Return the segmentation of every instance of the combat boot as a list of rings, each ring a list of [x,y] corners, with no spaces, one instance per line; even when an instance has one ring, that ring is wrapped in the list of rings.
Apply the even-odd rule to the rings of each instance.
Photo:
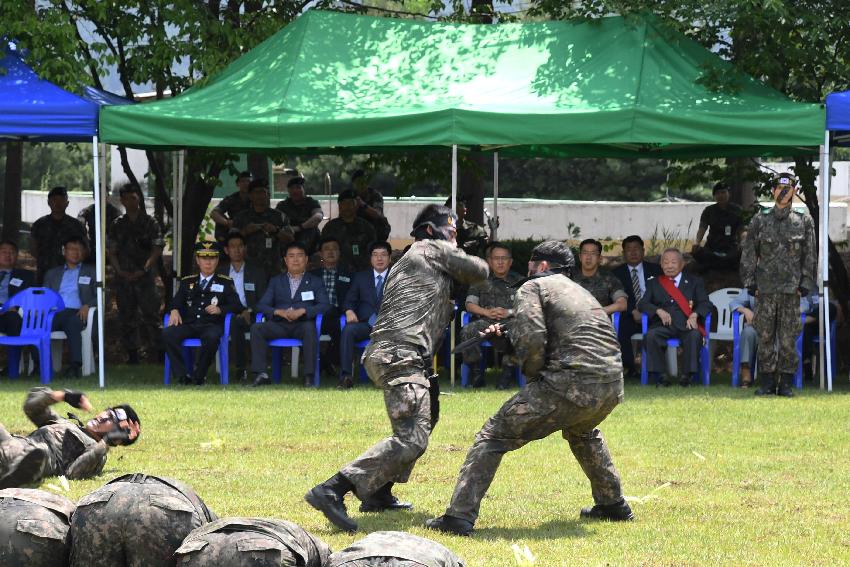
[[[794,395],[792,388],[793,375],[789,374],[781,374],[779,380],[777,388],[777,395],[784,397],[793,397]]]
[[[395,483],[387,483],[368,498],[363,501],[358,509],[362,512],[378,512],[400,510],[409,510],[413,508],[412,503],[399,501],[397,497],[392,494],[392,487]]]
[[[502,368],[498,381],[497,385],[497,389],[501,390],[505,390],[509,388],[515,372],[516,368],[517,367],[505,365]]]
[[[426,520],[425,525],[426,528],[452,534],[463,536],[470,536],[474,528],[474,524],[470,521],[448,515],[444,515],[432,519]]]
[[[17,461],[12,463],[6,475],[0,478],[0,489],[15,488],[30,484],[38,483],[43,477],[44,468],[48,459],[48,453],[43,447],[32,447],[29,451],[19,458]]]
[[[313,507],[324,514],[331,523],[342,531],[353,532],[357,530],[357,523],[349,517],[344,502],[344,496],[354,488],[353,484],[345,477],[341,473],[337,473],[325,482],[314,487],[305,496],[305,500]]]
[[[477,362],[469,365],[469,382],[473,388],[481,388],[486,386],[486,381],[484,377],[480,367]]]
[[[770,395],[774,395],[776,392],[776,384],[775,375],[772,373],[762,373],[762,386],[756,390],[755,394],[759,396]]]
[[[616,503],[604,505],[598,504],[591,507],[581,508],[580,517],[584,518],[615,521],[630,521],[634,519],[633,513],[630,507],[626,501],[623,499]]]

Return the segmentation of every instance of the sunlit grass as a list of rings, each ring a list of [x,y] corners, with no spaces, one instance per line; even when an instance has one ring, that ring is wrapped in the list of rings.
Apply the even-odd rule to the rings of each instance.
[[[578,508],[590,503],[590,487],[561,436],[553,435],[506,456],[483,506],[473,538],[448,537],[422,529],[423,520],[444,511],[465,453],[476,431],[509,395],[498,391],[458,391],[442,398],[442,418],[408,485],[397,487],[398,495],[415,503],[414,511],[379,515],[358,513],[356,501],[348,506],[363,531],[387,529],[410,531],[443,542],[473,566],[516,565],[511,545],[527,546],[539,565],[838,565],[850,563],[850,521],[847,502],[850,471],[850,446],[848,389],[827,395],[809,388],[793,399],[755,399],[751,391],[732,391],[727,377],[714,377],[714,387],[664,390],[628,385],[625,402],[601,425],[638,520],[627,525],[578,521]],[[322,516],[303,502],[302,495],[389,431],[380,392],[366,385],[344,393],[326,386],[317,391],[290,384],[261,389],[209,386],[202,388],[162,387],[160,367],[111,367],[106,391],[98,391],[94,379],[53,384],[86,389],[95,407],[129,401],[143,418],[143,437],[136,446],[113,451],[101,478],[70,483],[69,497],[77,499],[118,474],[140,471],[172,477],[189,483],[219,516],[270,516],[297,522],[339,550],[356,538],[332,530]],[[25,392],[35,381],[4,382],[0,386],[0,422],[17,434],[32,430],[21,410]]]

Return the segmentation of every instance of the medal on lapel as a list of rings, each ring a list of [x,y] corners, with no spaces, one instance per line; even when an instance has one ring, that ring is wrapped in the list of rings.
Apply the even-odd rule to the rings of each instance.
[[[215,296],[211,299],[210,304],[210,305],[215,306],[217,306],[219,302],[217,296]]]

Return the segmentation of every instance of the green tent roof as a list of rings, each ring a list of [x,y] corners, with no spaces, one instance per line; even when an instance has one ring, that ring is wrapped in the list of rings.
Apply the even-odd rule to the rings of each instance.
[[[131,106],[105,108],[100,115],[100,133],[105,142],[140,147],[215,147],[244,150],[283,149],[290,151],[382,151],[412,147],[445,147],[453,144],[518,155],[565,156],[657,156],[790,155],[821,144],[825,120],[822,105],[798,103],[733,68],[706,49],[652,17],[487,25],[433,23],[311,10],[230,65],[220,75],[172,99]],[[705,86],[718,76],[728,86],[721,91]]]

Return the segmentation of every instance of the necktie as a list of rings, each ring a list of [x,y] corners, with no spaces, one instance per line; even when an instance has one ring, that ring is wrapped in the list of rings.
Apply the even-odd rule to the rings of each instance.
[[[376,292],[378,303],[380,303],[382,299],[383,289],[383,276],[379,274],[376,278]]]
[[[208,289],[211,278],[201,278],[201,286],[200,286],[202,291],[206,291]]]
[[[640,301],[642,294],[639,279],[638,273],[636,268],[632,268],[631,278],[634,296],[636,302]]]

